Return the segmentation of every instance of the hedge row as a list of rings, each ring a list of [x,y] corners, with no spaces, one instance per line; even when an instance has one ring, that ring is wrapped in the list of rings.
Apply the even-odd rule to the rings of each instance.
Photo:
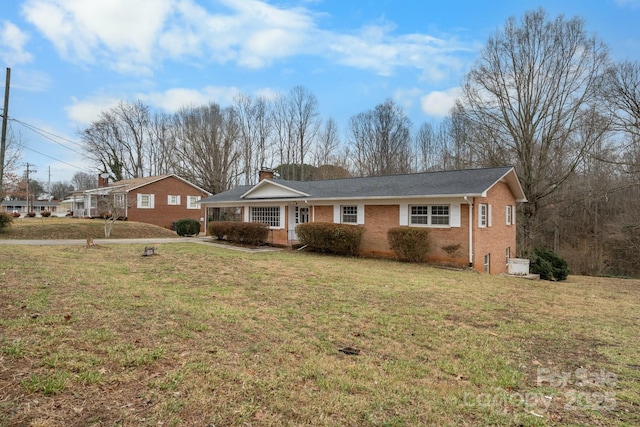
[[[266,243],[269,233],[269,228],[267,224],[257,223],[251,223],[228,221],[215,221],[209,223],[208,230],[210,235],[226,241],[254,245],[262,245]]]
[[[300,243],[309,247],[310,249],[321,252],[354,256],[358,255],[360,245],[364,232],[364,228],[355,225],[339,224],[315,222],[316,223],[309,223],[301,224],[296,227],[296,232]]]
[[[403,227],[395,227],[388,230],[387,235],[388,244],[400,260],[411,262],[423,262],[429,249],[429,231],[423,228]]]

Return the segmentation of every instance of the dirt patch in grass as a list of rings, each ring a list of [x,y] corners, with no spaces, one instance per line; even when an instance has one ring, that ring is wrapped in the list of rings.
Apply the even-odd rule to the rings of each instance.
[[[400,426],[427,425],[639,425],[640,374],[637,368],[640,281],[572,277],[564,283],[537,282],[445,270],[385,260],[347,259],[294,252],[244,253],[207,245],[177,244],[158,245],[158,256],[141,257],[137,245],[109,245],[98,251],[82,247],[0,247],[0,425],[69,426],[100,425],[377,425]],[[577,383],[600,374],[615,374],[615,380]],[[358,350],[356,355],[339,351],[347,347]]]
[[[0,239],[26,240],[45,239],[55,240],[60,239],[85,239],[89,237],[96,238],[104,238],[104,220],[96,219],[61,218],[50,217],[48,218],[21,218],[13,221],[11,226],[0,231]],[[126,221],[117,221],[111,232],[110,238],[151,238],[176,237],[176,232],[150,224]]]

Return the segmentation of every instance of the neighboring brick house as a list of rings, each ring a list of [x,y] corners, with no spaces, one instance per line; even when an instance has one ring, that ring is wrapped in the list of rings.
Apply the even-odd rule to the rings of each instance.
[[[114,205],[121,216],[128,220],[152,224],[171,229],[174,222],[184,218],[190,218],[200,221],[204,225],[204,211],[198,202],[203,198],[212,194],[174,174],[131,179],[108,183],[108,178],[98,178],[98,188],[84,191],[82,199],[77,200],[73,213],[76,217],[100,217],[104,210],[109,211]]]
[[[477,169],[303,182],[273,179],[273,173],[261,171],[260,182],[252,186],[242,186],[201,200],[200,204],[207,208],[207,218],[220,219],[234,218],[241,221],[268,223],[271,229],[271,243],[291,244],[296,242],[295,226],[306,221],[359,224],[366,228],[360,250],[363,255],[388,257],[394,255],[387,243],[387,229],[398,226],[425,227],[430,229],[431,249],[428,256],[430,261],[467,265],[479,271],[494,274],[506,272],[508,259],[516,254],[516,203],[525,202],[526,198],[514,169],[510,167]]]

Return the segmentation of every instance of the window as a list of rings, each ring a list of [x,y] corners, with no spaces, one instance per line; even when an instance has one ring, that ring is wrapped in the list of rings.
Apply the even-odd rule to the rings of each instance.
[[[280,207],[276,206],[269,206],[267,207],[251,207],[251,222],[268,224],[271,227],[276,228],[280,228]]]
[[[168,205],[180,205],[180,195],[168,195],[167,202]]]
[[[484,257],[484,272],[486,273],[490,273],[490,254],[485,254]]]
[[[506,250],[506,254],[505,252],[506,258],[506,262],[507,266],[509,264],[510,254],[510,247],[507,247]]]
[[[449,206],[443,205],[435,205],[431,207],[431,225],[449,225]]]
[[[201,198],[201,196],[187,196],[187,209],[199,209],[200,207],[198,203],[197,203]]]
[[[137,194],[137,207],[141,209],[153,209],[154,207],[154,195],[152,194]]]
[[[344,223],[350,223],[357,224],[357,219],[358,213],[357,206],[342,206],[342,218],[341,222]]]
[[[506,225],[512,225],[513,221],[512,220],[513,213],[513,209],[512,205],[507,205],[506,208]]]
[[[415,205],[410,207],[410,225],[450,225],[450,205]]]
[[[488,205],[486,204],[479,204],[478,222],[479,220],[478,225],[481,229],[487,227],[488,223]]]

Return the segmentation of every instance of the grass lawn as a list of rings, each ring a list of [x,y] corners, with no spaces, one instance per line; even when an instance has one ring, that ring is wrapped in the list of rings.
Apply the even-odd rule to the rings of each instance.
[[[484,275],[383,260],[341,258],[297,252],[243,253],[201,244],[177,243],[158,245],[158,256],[141,257],[142,245],[123,245],[39,247],[0,246],[0,426],[301,426],[376,426],[459,425],[535,426],[558,425],[640,426],[640,311],[640,281],[570,276],[567,282],[555,283]],[[356,356],[341,352],[346,346],[360,350]]]
[[[101,219],[87,219],[51,217],[37,217],[31,218],[25,217],[14,219],[9,227],[0,230],[0,239],[85,239],[89,237],[96,239],[104,238],[104,227],[105,221]],[[122,221],[116,221],[109,238],[149,238],[176,237],[176,232],[157,226],[138,222]]]

